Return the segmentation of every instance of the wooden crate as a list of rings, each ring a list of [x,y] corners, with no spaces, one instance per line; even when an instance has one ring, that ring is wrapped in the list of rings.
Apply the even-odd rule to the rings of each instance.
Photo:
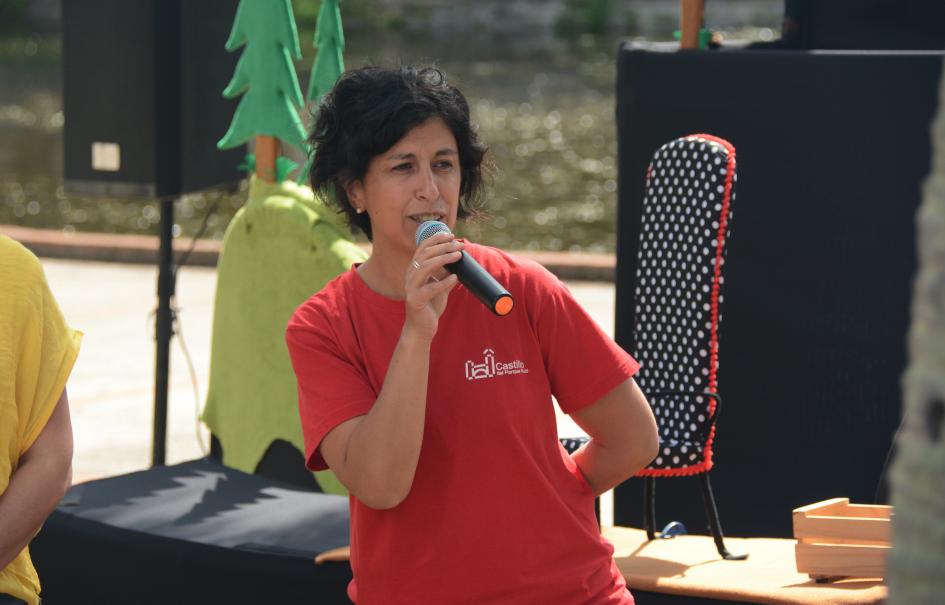
[[[797,540],[796,549],[796,563],[798,572],[807,573],[810,577],[820,581],[843,577],[860,577],[881,578],[885,576],[886,558],[891,547],[891,519],[893,511],[891,506],[850,504],[849,498],[834,498],[795,509],[793,513],[794,536]]]

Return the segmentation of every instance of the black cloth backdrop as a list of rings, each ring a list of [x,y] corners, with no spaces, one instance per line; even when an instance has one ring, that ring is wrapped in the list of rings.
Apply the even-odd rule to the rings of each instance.
[[[942,72],[943,52],[721,50],[708,52],[661,52],[627,43],[619,49],[617,85],[618,160],[619,164],[616,312],[616,340],[632,354],[636,257],[646,168],[657,147],[682,135],[705,132],[727,139],[736,147],[738,176],[721,320],[719,388],[722,400],[712,476],[724,531],[730,535],[790,537],[792,508],[840,495],[859,503],[872,503],[883,464],[901,415],[900,379],[906,363],[906,335],[916,261],[914,225],[921,187],[930,166],[929,128],[937,103],[937,85]],[[657,526],[679,519],[694,533],[706,532],[696,478],[656,480]],[[615,516],[619,525],[642,525],[642,482],[635,478],[617,490]]]

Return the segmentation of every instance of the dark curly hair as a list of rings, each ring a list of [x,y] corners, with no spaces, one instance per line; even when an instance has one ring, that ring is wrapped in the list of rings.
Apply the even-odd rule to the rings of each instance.
[[[333,199],[346,216],[350,227],[360,229],[372,240],[372,229],[367,213],[357,214],[347,197],[345,186],[364,177],[371,159],[393,147],[408,131],[432,118],[441,118],[450,129],[457,143],[461,177],[458,218],[463,219],[476,215],[483,199],[483,175],[486,146],[480,142],[471,124],[469,106],[463,94],[446,80],[445,76],[438,68],[405,66],[392,69],[369,66],[345,72],[319,105],[309,140],[314,157],[310,174],[312,188],[327,199]]]

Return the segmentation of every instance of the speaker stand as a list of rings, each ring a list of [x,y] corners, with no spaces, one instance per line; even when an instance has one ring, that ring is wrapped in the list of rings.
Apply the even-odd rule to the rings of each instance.
[[[156,351],[155,390],[152,447],[152,466],[165,466],[169,366],[170,362],[170,344],[173,334],[173,316],[170,302],[174,296],[176,277],[173,254],[174,198],[161,200],[161,213],[159,233],[158,285],[157,283],[158,305],[156,316]]]

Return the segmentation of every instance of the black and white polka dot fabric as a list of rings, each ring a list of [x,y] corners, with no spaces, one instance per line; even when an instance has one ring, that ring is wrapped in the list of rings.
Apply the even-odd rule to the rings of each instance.
[[[709,135],[690,135],[663,145],[655,154],[647,173],[638,256],[634,331],[635,355],[642,367],[636,379],[652,405],[659,428],[661,447],[656,459],[638,474],[645,476],[668,476],[696,474],[711,469],[714,426],[715,398],[704,394],[717,392],[718,338],[725,247],[730,231],[735,180],[735,149],[729,142]]]
[[[564,437],[559,439],[560,443],[568,454],[572,454],[576,451],[583,445],[589,441],[589,437],[583,436],[579,437]]]

